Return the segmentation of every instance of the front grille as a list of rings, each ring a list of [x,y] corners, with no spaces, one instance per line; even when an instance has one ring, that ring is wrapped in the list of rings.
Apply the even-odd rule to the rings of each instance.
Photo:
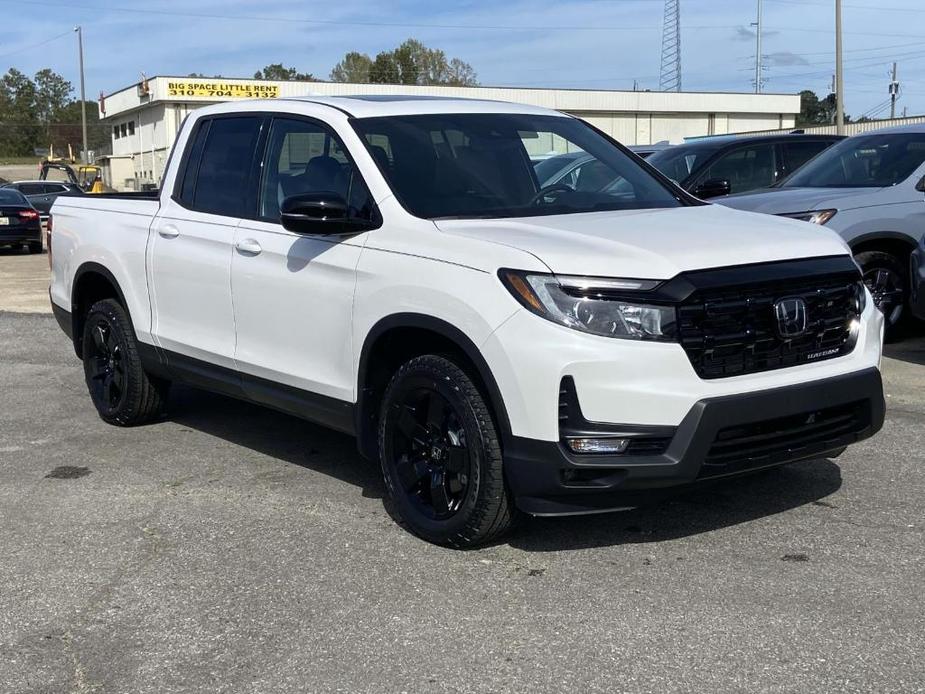
[[[705,379],[721,378],[783,368],[837,357],[849,353],[854,347],[853,327],[858,317],[857,308],[858,277],[853,271],[829,275],[698,289],[680,303],[678,310],[678,334],[680,342],[698,375]],[[807,330],[799,336],[788,339],[780,337],[774,303],[784,298],[800,298],[806,303]]]
[[[703,478],[734,473],[790,460],[794,460],[833,450],[854,442],[871,424],[872,419],[869,399],[829,408],[721,429],[710,448],[699,475]]]

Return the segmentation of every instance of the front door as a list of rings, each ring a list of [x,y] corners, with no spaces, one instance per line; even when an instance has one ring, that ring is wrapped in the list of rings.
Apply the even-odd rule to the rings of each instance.
[[[270,122],[258,195],[256,219],[244,219],[238,228],[232,262],[232,288],[237,336],[235,362],[244,375],[244,390],[257,401],[269,400],[268,388],[295,402],[309,393],[353,403],[355,386],[353,368],[352,317],[356,267],[367,233],[350,236],[310,236],[289,232],[280,225],[280,204],[287,196],[310,192],[333,192],[347,200],[356,215],[370,215],[374,209],[371,197],[363,181],[337,136],[320,122],[288,116],[275,118]],[[287,409],[300,409],[278,402],[272,403]]]

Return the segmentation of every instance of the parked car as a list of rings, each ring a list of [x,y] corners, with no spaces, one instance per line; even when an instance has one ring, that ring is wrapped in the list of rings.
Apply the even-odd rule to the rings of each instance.
[[[30,253],[39,253],[43,252],[42,233],[42,228],[39,214],[23,195],[16,190],[0,188],[0,247],[10,247],[25,246]]]
[[[627,148],[642,158],[646,159],[656,152],[662,151],[671,147],[670,143],[666,141],[662,141],[651,145],[632,145]]]
[[[153,420],[164,410],[170,381],[179,381],[260,403],[356,436],[361,454],[379,461],[393,506],[411,530],[432,542],[463,548],[499,537],[519,511],[541,515],[583,514],[625,508],[699,481],[740,474],[800,460],[834,455],[882,427],[884,404],[879,368],[883,322],[844,243],[831,232],[809,233],[800,222],[732,211],[694,198],[581,120],[542,108],[490,101],[378,96],[311,98],[217,104],[193,111],[182,127],[159,194],[59,197],[53,208],[51,300],[53,312],[83,362],[90,398],[103,420],[123,427]],[[586,192],[562,184],[540,187],[527,154],[538,140],[589,153],[623,183],[617,192]]]
[[[812,158],[842,138],[832,135],[782,134],[778,135],[746,137],[728,136],[706,138],[667,148],[648,157],[647,162],[699,198],[706,199],[768,187],[794,172]]]
[[[906,313],[910,294],[909,261],[911,251],[918,245],[925,227],[925,125],[920,124],[885,129],[853,136],[826,151],[795,174],[769,190],[717,200],[721,204],[738,209],[786,216],[823,225],[839,233],[851,248],[877,305],[886,316],[888,335],[893,336]]]
[[[48,216],[51,208],[58,196],[65,195],[84,195],[85,193],[79,186],[73,183],[60,181],[35,180],[33,181],[19,181],[8,184],[2,187],[16,190],[23,194],[35,208],[40,212],[43,228],[47,227]]]

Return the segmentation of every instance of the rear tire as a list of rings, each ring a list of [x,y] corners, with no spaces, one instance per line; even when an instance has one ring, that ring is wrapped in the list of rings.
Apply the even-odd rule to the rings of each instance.
[[[865,284],[870,291],[876,305],[884,315],[886,340],[893,340],[899,337],[905,320],[908,316],[909,284],[908,267],[891,253],[879,251],[866,251],[856,255],[855,259],[861,268]]]
[[[499,436],[486,400],[468,375],[453,362],[440,356],[426,355],[411,359],[396,372],[386,390],[381,407],[378,436],[379,454],[387,490],[400,517],[415,534],[432,543],[457,548],[469,548],[496,539],[511,527],[516,512],[505,484]]]
[[[43,246],[41,242],[30,242],[28,245],[28,252],[31,254],[41,254],[43,251]]]
[[[170,383],[150,376],[143,369],[132,325],[123,307],[111,298],[92,304],[84,324],[82,351],[86,383],[92,400],[101,418],[108,423],[119,426],[134,426],[154,420],[162,414]]]

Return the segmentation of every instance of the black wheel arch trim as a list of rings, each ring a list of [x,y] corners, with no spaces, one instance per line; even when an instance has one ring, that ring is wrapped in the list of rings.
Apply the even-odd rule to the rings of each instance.
[[[80,265],[74,273],[71,290],[71,316],[72,326],[70,335],[73,341],[76,354],[81,357],[81,329],[84,318],[77,309],[79,305],[77,292],[82,278],[89,274],[95,274],[103,276],[115,290],[118,301],[125,311],[134,330],[134,323],[130,310],[119,282],[108,268],[97,262],[87,261]]]
[[[871,242],[882,240],[889,241],[899,241],[908,246],[910,251],[915,249],[919,241],[917,241],[907,234],[902,232],[888,231],[880,231],[876,232],[868,232],[852,239],[848,243],[851,248],[853,253],[857,252],[857,247]]]
[[[376,459],[377,451],[375,425],[377,412],[367,412],[367,400],[371,394],[366,386],[369,363],[373,347],[381,336],[394,329],[407,328],[428,330],[454,343],[465,355],[475,367],[486,391],[504,444],[510,441],[512,436],[510,422],[500,389],[488,364],[477,345],[459,328],[444,320],[428,315],[408,312],[389,315],[379,320],[366,335],[360,355],[357,379],[357,401],[355,411],[355,428],[360,453],[369,459]]]

